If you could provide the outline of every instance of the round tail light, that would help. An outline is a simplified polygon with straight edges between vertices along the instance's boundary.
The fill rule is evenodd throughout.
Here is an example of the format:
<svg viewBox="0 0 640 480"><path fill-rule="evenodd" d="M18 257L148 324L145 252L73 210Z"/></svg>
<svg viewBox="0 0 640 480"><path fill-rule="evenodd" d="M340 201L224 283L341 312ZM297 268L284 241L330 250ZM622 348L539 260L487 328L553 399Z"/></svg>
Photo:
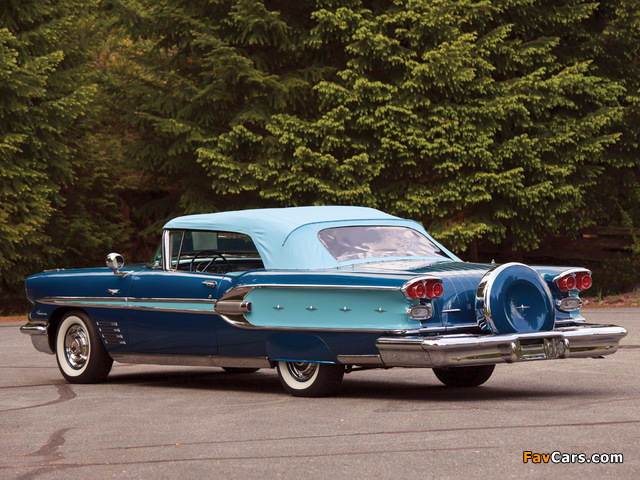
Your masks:
<svg viewBox="0 0 640 480"><path fill-rule="evenodd" d="M410 298L415 300L424 299L431 299L436 298L442 295L444 291L441 280L437 279L431 279L427 280L419 280L412 283L405 289L405 295Z"/></svg>
<svg viewBox="0 0 640 480"><path fill-rule="evenodd" d="M444 290L443 286L441 282L433 281L429 282L428 282L426 287L427 289L427 297L432 299L435 298L439 297L443 294Z"/></svg>
<svg viewBox="0 0 640 480"><path fill-rule="evenodd" d="M568 291L573 290L577 287L577 282L576 278L573 274L569 274L557 280L556 284L557 284L559 289L564 292Z"/></svg>
<svg viewBox="0 0 640 480"><path fill-rule="evenodd" d="M577 274L576 277L576 285L579 290L585 290L591 287L593 282L592 283L592 278L590 274L585 272L586 273Z"/></svg>
<svg viewBox="0 0 640 480"><path fill-rule="evenodd" d="M407 288L407 293L409 297L413 299L417 299L426 298L427 294L427 290L426 285L422 282L416 282Z"/></svg>

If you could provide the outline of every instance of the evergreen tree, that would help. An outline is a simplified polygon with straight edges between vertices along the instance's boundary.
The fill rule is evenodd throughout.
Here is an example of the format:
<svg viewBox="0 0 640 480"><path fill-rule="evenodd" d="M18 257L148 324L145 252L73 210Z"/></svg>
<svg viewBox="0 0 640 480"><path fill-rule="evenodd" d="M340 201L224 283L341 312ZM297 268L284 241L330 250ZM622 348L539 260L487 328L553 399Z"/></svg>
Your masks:
<svg viewBox="0 0 640 480"><path fill-rule="evenodd" d="M103 192L114 183L106 176L104 158L89 154L85 118L96 89L91 66L92 13L98 3L92 0L71 0L64 2L53 2L46 0L27 0L20 2L1 2L0 9L0 173L2 184L0 191L0 258L1 284L5 299L16 295L23 298L23 280L25 276L47 268L83 264L95 258L95 246L105 247L110 234L123 231L119 220L113 223L113 198Z"/></svg>
<svg viewBox="0 0 640 480"><path fill-rule="evenodd" d="M625 95L621 102L624 107L624 116L615 127L621 134L619 141L608 150L606 174L600 176L597 183L590 193L591 198L589 205L590 216L600 225L613 225L627 227L640 227L640 127L640 46L640 3L627 0L611 0L599 4L595 13L587 24L583 36L578 43L586 56L593 58L593 65L600 76L613 79L625 87Z"/></svg>
<svg viewBox="0 0 640 480"><path fill-rule="evenodd" d="M587 195L613 161L608 152L619 142L625 115L625 84L598 71L595 52L580 45L599 12L597 4L574 0L559 3L548 0L432 0L334 0L296 2L248 0L214 2L145 0L133 8L129 2L123 18L131 21L136 67L126 78L124 112L138 133L134 154L138 164L176 201L158 215L254 206L321 204L360 204L419 219L450 246L460 251L480 237L503 245L505 251L535 248L544 237L589 224Z"/></svg>

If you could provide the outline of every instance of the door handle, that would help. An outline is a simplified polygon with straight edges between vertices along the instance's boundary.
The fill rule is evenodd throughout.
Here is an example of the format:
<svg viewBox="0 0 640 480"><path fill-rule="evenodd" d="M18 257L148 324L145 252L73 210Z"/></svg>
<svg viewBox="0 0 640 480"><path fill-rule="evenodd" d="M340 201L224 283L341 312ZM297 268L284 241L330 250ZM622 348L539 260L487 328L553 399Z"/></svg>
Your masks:
<svg viewBox="0 0 640 480"><path fill-rule="evenodd" d="M217 286L217 282L215 281L209 280L205 280L207 281L203 281L202 284L211 288L215 288Z"/></svg>

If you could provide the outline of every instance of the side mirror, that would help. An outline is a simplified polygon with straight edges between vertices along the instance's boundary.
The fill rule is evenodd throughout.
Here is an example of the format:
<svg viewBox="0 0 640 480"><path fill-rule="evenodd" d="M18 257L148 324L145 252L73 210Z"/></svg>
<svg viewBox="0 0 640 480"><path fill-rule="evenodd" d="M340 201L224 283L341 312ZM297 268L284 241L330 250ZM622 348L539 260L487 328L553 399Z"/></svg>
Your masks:
<svg viewBox="0 0 640 480"><path fill-rule="evenodd" d="M106 258L106 266L111 269L114 270L114 274L120 274L122 273L118 270L124 266L124 257L117 253L109 253Z"/></svg>

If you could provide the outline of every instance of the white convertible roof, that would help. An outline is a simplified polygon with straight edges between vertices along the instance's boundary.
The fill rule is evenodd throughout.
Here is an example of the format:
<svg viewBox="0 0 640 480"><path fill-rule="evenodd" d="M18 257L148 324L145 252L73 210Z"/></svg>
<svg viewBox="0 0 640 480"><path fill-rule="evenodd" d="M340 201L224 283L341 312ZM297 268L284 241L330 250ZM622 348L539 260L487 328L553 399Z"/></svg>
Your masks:
<svg viewBox="0 0 640 480"><path fill-rule="evenodd" d="M347 206L309 206L301 207L258 209L191 215L178 217L168 222L163 228L170 230L210 230L241 233L250 236L254 242L262 258L265 267L271 269L318 269L339 267L340 263L330 254L318 239L318 232L327 228L355 225L378 226L404 226L417 231L426 236L453 259L458 259L429 236L421 225L417 222L396 217L372 208Z"/></svg>

